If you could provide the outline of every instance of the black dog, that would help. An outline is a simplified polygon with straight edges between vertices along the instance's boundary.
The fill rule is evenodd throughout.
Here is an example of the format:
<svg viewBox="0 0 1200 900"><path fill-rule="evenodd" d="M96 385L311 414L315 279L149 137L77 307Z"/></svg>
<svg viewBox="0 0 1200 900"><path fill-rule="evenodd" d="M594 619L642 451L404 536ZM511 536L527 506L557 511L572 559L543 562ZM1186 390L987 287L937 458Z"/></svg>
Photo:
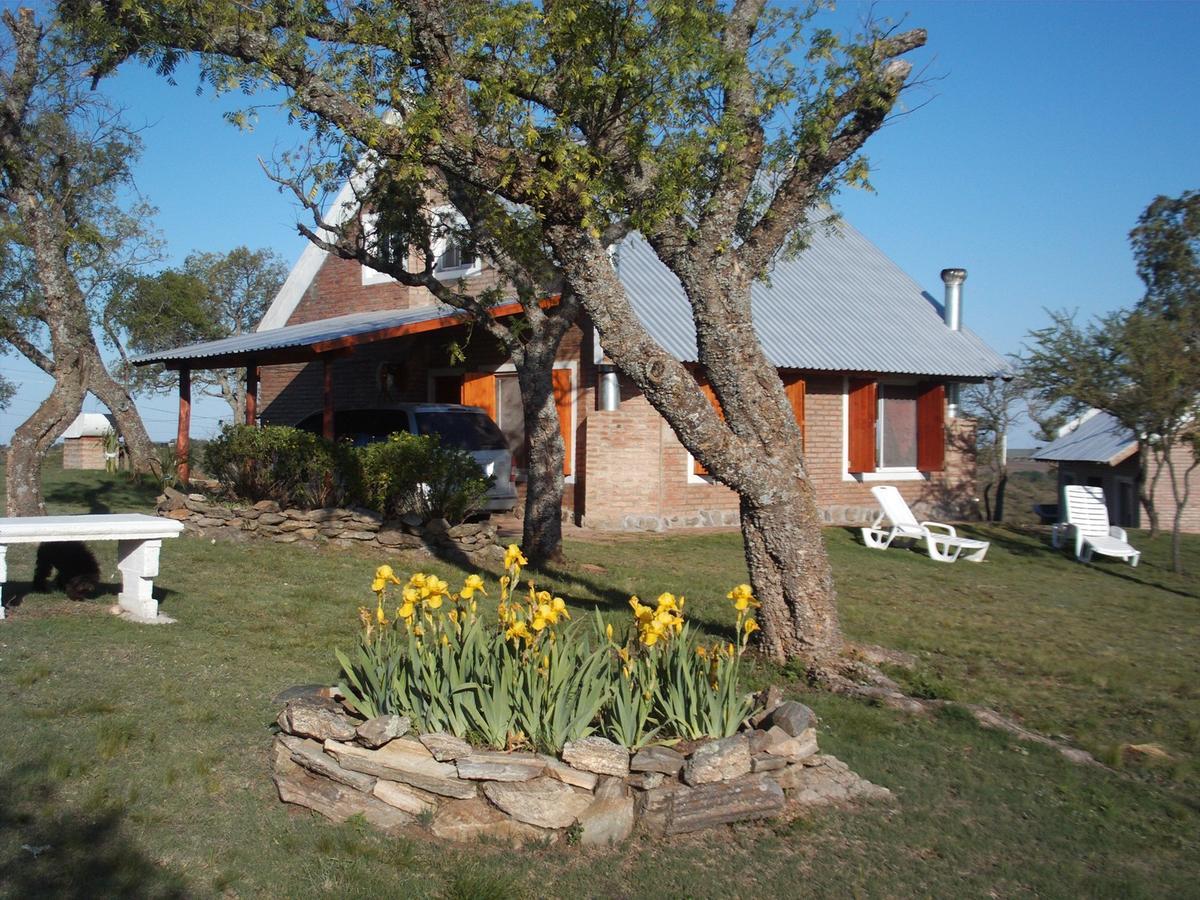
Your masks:
<svg viewBox="0 0 1200 900"><path fill-rule="evenodd" d="M95 556L81 541L43 543L38 546L33 584L35 591L44 592L48 590L47 581L52 569L57 571L55 583L59 589L64 590L73 601L80 601L94 593L100 581L100 568Z"/></svg>

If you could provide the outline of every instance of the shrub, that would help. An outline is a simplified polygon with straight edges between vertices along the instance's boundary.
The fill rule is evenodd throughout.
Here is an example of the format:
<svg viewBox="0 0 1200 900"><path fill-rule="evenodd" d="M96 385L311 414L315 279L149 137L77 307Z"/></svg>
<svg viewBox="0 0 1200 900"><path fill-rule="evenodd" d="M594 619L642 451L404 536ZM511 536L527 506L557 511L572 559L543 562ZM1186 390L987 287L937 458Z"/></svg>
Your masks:
<svg viewBox="0 0 1200 900"><path fill-rule="evenodd" d="M371 444L359 450L366 505L388 518L396 518L407 513L417 513L424 519L442 517L453 523L460 522L481 508L493 479L487 476L466 450L442 446L436 435L421 436L399 433L390 436L387 441Z"/></svg>
<svg viewBox="0 0 1200 900"><path fill-rule="evenodd" d="M444 731L498 748L529 746L550 752L597 731L628 748L637 748L656 738L725 737L735 732L753 709L740 684L740 662L750 635L758 628L750 614L755 603L746 584L729 593L737 614L737 642L702 646L683 618L684 598L662 593L653 608L631 597L635 620L619 644L598 613L586 621L573 623L564 601L528 582L528 592L515 594L525 561L516 545L507 551L497 621L489 623L478 611L476 595L486 593L481 577L472 574L456 594L438 577L418 572L402 583L388 565L378 568L372 588L377 598L375 609L359 608L362 630L352 655L336 651L344 679L339 687L351 706L367 717L390 713L409 716L420 731ZM388 609L389 585L401 586L399 606Z"/></svg>
<svg viewBox="0 0 1200 900"><path fill-rule="evenodd" d="M286 426L266 426L233 425L223 427L221 434L206 445L204 457L206 471L236 497L250 501L273 500L285 506L308 508L338 505L354 501L361 491L359 461L353 447L347 444L332 444L311 433Z"/></svg>

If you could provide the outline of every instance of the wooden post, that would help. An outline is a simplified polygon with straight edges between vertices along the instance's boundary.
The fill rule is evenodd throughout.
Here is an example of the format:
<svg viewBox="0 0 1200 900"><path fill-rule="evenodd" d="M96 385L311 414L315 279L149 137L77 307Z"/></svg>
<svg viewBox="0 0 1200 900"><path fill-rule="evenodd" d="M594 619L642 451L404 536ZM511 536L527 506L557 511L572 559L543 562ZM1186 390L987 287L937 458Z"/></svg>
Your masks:
<svg viewBox="0 0 1200 900"><path fill-rule="evenodd" d="M333 394L332 359L326 356L323 360L323 436L326 440L331 441L335 440Z"/></svg>
<svg viewBox="0 0 1200 900"><path fill-rule="evenodd" d="M184 485L188 484L190 476L190 469L188 461L190 445L191 387L190 368L184 367L179 370L179 410L176 448L177 470L178 478Z"/></svg>
<svg viewBox="0 0 1200 900"><path fill-rule="evenodd" d="M246 370L246 397L245 408L247 425L254 426L257 419L257 395L259 379L259 368L255 365L249 365Z"/></svg>

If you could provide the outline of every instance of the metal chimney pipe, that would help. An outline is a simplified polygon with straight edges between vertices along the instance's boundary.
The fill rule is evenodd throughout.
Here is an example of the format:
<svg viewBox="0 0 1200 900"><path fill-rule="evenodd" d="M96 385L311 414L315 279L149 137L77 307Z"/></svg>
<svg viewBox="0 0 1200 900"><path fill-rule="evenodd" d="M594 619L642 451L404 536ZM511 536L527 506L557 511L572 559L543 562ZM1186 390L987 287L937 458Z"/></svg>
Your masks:
<svg viewBox="0 0 1200 900"><path fill-rule="evenodd" d="M603 411L614 411L620 409L620 389L617 369L614 365L602 363L598 367L598 380L599 384L598 397L598 410Z"/></svg>
<svg viewBox="0 0 1200 900"><path fill-rule="evenodd" d="M967 271L961 268L948 268L942 270L940 274L945 286L944 301L944 320L948 327L955 332L961 330L962 312L962 284L966 281Z"/></svg>

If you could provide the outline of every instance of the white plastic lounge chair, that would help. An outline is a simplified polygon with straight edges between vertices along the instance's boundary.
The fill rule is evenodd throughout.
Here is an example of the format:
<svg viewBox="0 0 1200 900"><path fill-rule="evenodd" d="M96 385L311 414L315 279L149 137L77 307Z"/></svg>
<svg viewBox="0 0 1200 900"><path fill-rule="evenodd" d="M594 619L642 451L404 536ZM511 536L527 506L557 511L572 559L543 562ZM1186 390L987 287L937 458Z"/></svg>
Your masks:
<svg viewBox="0 0 1200 900"><path fill-rule="evenodd" d="M965 560L982 563L990 546L989 542L960 537L953 526L934 522L918 522L901 494L896 487L888 485L878 485L871 488L882 509L871 525L861 529L865 546L874 549L887 549L895 539L924 541L930 558L936 561L954 563L964 551L968 551ZM886 518L891 524L890 528L880 527Z"/></svg>
<svg viewBox="0 0 1200 900"><path fill-rule="evenodd" d="M1079 561L1090 563L1093 553L1119 558L1137 567L1141 553L1129 544L1125 530L1117 526L1110 525L1103 489L1095 486L1067 485L1064 489L1065 521L1058 527L1058 537L1064 532L1074 537L1074 554Z"/></svg>

